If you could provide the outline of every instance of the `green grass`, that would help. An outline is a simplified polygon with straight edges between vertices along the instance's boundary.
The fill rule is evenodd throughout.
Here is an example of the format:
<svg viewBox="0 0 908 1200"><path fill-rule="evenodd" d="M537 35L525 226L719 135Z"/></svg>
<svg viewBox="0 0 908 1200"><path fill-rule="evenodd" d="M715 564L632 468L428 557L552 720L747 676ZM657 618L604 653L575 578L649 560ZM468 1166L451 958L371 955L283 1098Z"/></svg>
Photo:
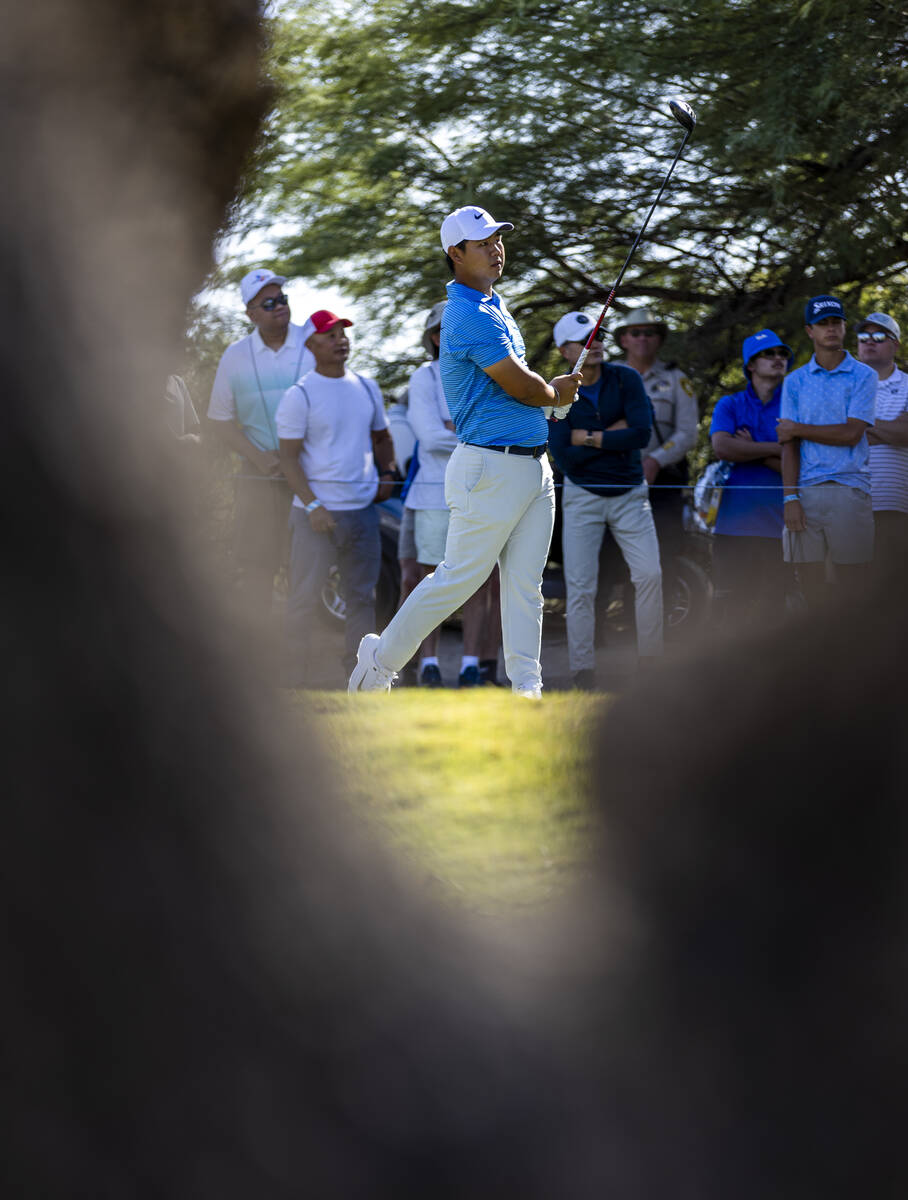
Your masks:
<svg viewBox="0 0 908 1200"><path fill-rule="evenodd" d="M313 723L320 743L340 770L342 786L353 807L377 824L422 879L478 912L506 914L533 909L566 889L589 860L592 824L587 785L596 726L608 699L575 692L547 695L541 703L516 698L508 691L491 688L467 692L407 689L385 694L352 696L333 692L297 692L290 703Z"/></svg>

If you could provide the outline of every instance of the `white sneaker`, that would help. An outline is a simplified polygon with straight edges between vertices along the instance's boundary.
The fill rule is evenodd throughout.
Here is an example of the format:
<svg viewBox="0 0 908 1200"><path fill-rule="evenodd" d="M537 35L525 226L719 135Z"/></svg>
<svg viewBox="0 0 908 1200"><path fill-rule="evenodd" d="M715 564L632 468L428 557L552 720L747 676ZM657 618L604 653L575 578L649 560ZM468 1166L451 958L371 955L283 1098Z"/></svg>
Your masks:
<svg viewBox="0 0 908 1200"><path fill-rule="evenodd" d="M357 692L380 691L390 692L392 684L397 678L396 673L379 665L376 660L375 651L380 639L377 634L367 634L361 640L357 655L357 663L350 677L347 691L351 693Z"/></svg>
<svg viewBox="0 0 908 1200"><path fill-rule="evenodd" d="M528 699L542 700L542 690L541 685L523 685L513 690L516 696Z"/></svg>

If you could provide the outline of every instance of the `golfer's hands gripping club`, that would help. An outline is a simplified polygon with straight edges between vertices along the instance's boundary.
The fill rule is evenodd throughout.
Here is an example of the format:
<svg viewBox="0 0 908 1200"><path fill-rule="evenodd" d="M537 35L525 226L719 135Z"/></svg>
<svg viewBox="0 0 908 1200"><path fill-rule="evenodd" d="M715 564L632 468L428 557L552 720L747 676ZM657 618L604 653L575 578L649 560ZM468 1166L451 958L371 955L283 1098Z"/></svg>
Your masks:
<svg viewBox="0 0 908 1200"><path fill-rule="evenodd" d="M578 372L567 375L557 376L551 380L550 384L558 394L560 402L557 406L544 406L543 412L547 419L564 419L577 396L577 390L580 384L580 376Z"/></svg>

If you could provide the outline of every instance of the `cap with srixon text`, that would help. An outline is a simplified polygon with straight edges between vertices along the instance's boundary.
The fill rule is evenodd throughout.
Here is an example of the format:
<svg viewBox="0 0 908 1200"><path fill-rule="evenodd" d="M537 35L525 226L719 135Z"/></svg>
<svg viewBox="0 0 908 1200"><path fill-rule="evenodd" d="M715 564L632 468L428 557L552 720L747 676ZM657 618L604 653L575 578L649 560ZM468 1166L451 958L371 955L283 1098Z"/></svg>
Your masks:
<svg viewBox="0 0 908 1200"><path fill-rule="evenodd" d="M809 300L805 308L805 324L812 325L825 318L833 317L845 320L845 313L842 303L836 297L829 295L818 295Z"/></svg>
<svg viewBox="0 0 908 1200"><path fill-rule="evenodd" d="M480 240L498 232L506 232L514 229L513 223L505 222L497 222L485 209L472 205L459 208L447 216L442 224L440 236L443 250L447 253L449 247L458 245L465 240Z"/></svg>

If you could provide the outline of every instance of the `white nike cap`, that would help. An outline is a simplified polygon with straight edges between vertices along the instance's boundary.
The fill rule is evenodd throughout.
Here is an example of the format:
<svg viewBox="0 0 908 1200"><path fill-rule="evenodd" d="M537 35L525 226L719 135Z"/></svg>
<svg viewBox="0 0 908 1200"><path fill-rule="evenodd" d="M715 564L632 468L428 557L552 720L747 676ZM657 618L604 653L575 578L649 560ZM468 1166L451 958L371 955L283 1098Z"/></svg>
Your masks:
<svg viewBox="0 0 908 1200"><path fill-rule="evenodd" d="M441 245L446 254L449 247L458 245L462 240L479 240L497 232L513 231L514 225L508 222L498 222L484 209L472 205L459 208L447 216L441 226Z"/></svg>

